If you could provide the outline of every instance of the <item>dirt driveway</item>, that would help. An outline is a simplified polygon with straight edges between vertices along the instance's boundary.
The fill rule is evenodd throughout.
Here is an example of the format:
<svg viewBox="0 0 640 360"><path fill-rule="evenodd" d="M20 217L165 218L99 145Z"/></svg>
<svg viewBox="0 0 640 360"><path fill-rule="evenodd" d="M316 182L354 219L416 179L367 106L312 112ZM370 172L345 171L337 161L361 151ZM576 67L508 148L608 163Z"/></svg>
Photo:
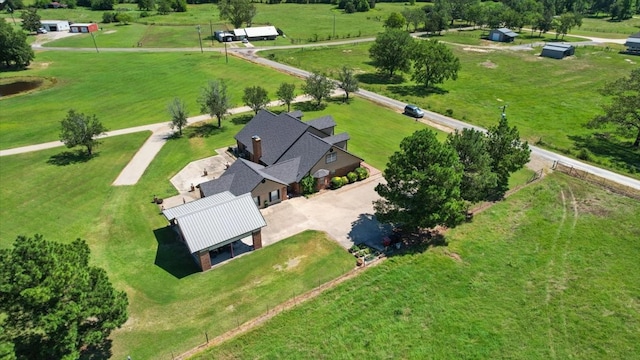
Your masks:
<svg viewBox="0 0 640 360"><path fill-rule="evenodd" d="M355 243L366 243L377 248L381 246L382 235L386 229L375 220L372 202L380 197L374 190L377 184L384 180L380 174L375 174L366 180L346 186L338 190L327 190L308 198L300 197L294 198L262 210L267 226L262 229L262 240L264 245L268 245L308 229L324 231L346 248L350 247Z"/></svg>

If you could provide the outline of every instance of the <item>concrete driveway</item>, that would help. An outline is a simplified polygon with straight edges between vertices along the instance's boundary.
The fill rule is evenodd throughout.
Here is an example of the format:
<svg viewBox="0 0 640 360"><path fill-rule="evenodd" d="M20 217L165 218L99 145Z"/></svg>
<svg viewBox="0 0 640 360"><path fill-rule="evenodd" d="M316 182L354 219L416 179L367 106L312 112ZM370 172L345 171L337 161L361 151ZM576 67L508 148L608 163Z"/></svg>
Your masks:
<svg viewBox="0 0 640 360"><path fill-rule="evenodd" d="M361 182L347 185L338 190L327 190L307 198L301 197L293 198L261 210L268 225L262 229L262 240L264 245L269 245L290 236L309 229L325 231L344 248L349 248L355 243L365 243L376 248L381 248L382 234L390 230L386 227L382 226L375 220L372 202L380 197L374 190L375 186L385 179L378 173Z"/></svg>

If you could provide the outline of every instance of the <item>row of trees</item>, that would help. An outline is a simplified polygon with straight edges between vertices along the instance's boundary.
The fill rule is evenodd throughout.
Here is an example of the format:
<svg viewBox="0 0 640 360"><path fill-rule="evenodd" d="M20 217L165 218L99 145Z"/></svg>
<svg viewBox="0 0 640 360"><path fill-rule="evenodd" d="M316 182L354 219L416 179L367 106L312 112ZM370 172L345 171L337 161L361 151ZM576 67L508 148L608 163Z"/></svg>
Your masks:
<svg viewBox="0 0 640 360"><path fill-rule="evenodd" d="M306 80L302 90L314 99L316 107L320 107L323 100L331 96L331 92L337 87L341 88L345 93L345 101L349 101L349 94L358 91L359 85L352 69L346 66L341 69L338 75L339 80L337 84L324 74L312 73ZM201 111L217 119L218 127L221 127L221 122L231 106L231 102L227 92L226 83L222 80L215 80L210 82L202 90L198 100ZM244 89L243 102L257 114L260 109L264 109L270 101L268 91L260 86L252 86ZM178 130L179 134L182 135L182 129L187 125L188 113L185 102L178 98L174 98L167 108L171 118L171 127ZM277 90L276 94L279 100L288 107L286 111L290 111L290 107L295 98L295 84L282 83Z"/></svg>
<svg viewBox="0 0 640 360"><path fill-rule="evenodd" d="M405 30L393 28L387 28L383 33L379 34L374 43L369 50L370 56L375 67L392 78L397 71L409 72L413 64L412 79L428 88L441 83L448 79L457 79L457 74L460 68L460 61L446 45L434 40L414 40Z"/></svg>
<svg viewBox="0 0 640 360"><path fill-rule="evenodd" d="M378 184L375 189L382 198L373 204L378 220L398 226L410 231L435 227L439 225L454 227L464 220L469 203L502 198L507 190L510 174L520 169L530 160L530 150L527 143L520 141L518 129L509 126L506 117L502 117L498 125L490 128L486 134L477 130L467 129L450 135L445 143L441 143L434 132L428 129L418 131L401 141L400 149L391 156L384 172L385 183Z"/></svg>

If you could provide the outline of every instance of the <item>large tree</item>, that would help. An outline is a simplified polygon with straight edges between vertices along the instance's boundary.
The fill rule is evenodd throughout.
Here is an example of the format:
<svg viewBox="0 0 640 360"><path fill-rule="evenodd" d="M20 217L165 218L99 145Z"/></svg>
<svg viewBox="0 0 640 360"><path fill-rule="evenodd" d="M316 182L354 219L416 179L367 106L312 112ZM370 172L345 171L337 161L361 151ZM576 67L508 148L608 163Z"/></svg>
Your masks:
<svg viewBox="0 0 640 360"><path fill-rule="evenodd" d="M84 240L78 239L69 244L62 244L45 240L40 234L32 238L21 236L17 238L12 249L0 249L0 312L7 314L5 326L9 338L14 345L14 350L18 359L77 359L83 350L103 345L111 331L121 326L127 319L127 309L128 301L125 293L114 289L104 270L89 264L90 249Z"/></svg>
<svg viewBox="0 0 640 360"><path fill-rule="evenodd" d="M86 147L88 155L91 156L95 147L101 143L95 138L105 133L107 130L97 118L95 115L89 116L71 109L68 112L67 116L61 122L61 128L60 139L69 149L78 146L82 146Z"/></svg>
<svg viewBox="0 0 640 360"><path fill-rule="evenodd" d="M221 121L230 107L229 99L227 95L227 88L225 83L222 79L217 81L210 81L207 86L203 88L200 96L198 100L201 106L201 111L207 113L212 117L215 116L218 122L218 128L221 128Z"/></svg>
<svg viewBox="0 0 640 360"><path fill-rule="evenodd" d="M244 89L243 102L248 106L257 114L259 110L265 108L269 102L269 98L267 90L259 86L252 86Z"/></svg>
<svg viewBox="0 0 640 360"><path fill-rule="evenodd" d="M472 202L477 202L487 199L497 184L497 175L492 172L491 159L488 150L487 136L483 132L473 129L464 128L461 132L456 131L448 136L447 144L455 149L457 153L464 170L461 185L461 197L465 200Z"/></svg>
<svg viewBox="0 0 640 360"><path fill-rule="evenodd" d="M345 92L345 101L349 101L349 94L355 92L359 90L359 86L357 78L356 79L353 69L346 66L343 66L338 75L339 82L338 87Z"/></svg>
<svg viewBox="0 0 640 360"><path fill-rule="evenodd" d="M282 83L279 87L276 94L278 97L278 99L287 105L287 111L290 112L290 106L293 101L295 97L295 84L286 83Z"/></svg>
<svg viewBox="0 0 640 360"><path fill-rule="evenodd" d="M497 176L497 182L493 197L498 198L502 198L508 189L508 183L510 174L524 167L530 161L530 149L527 142L521 142L519 132L516 127L510 127L504 113L498 124L494 126L489 127L487 134L488 140L488 151L492 160L491 169Z"/></svg>
<svg viewBox="0 0 640 360"><path fill-rule="evenodd" d="M401 13L393 12L392 11L385 21L384 25L386 28L401 29L406 23L406 19Z"/></svg>
<svg viewBox="0 0 640 360"><path fill-rule="evenodd" d="M601 95L612 97L610 103L602 105L605 114L597 116L587 124L594 128L602 127L608 124L612 124L616 126L619 133L624 136L635 137L632 147L640 148L640 67L632 70L630 76L621 78L613 82L607 83L600 91Z"/></svg>
<svg viewBox="0 0 640 360"><path fill-rule="evenodd" d="M316 102L316 107L320 107L322 100L326 98L330 97L332 90L335 89L335 83L331 80L324 74L314 72L309 75L306 80L303 90L306 94L312 97Z"/></svg>
<svg viewBox="0 0 640 360"><path fill-rule="evenodd" d="M423 84L426 88L443 82L448 79L457 79L457 73L460 68L460 61L446 45L435 40L428 40L424 41L419 41L415 47L412 56L414 63L414 71L412 75L412 79Z"/></svg>
<svg viewBox="0 0 640 360"><path fill-rule="evenodd" d="M388 28L383 33L379 33L374 43L370 48L369 53L374 65L378 70L383 72L392 77L396 71L408 71L410 68L410 60L414 42L413 38L405 31L398 29Z"/></svg>
<svg viewBox="0 0 640 360"><path fill-rule="evenodd" d="M6 19L0 19L0 63L3 63L7 67L15 66L21 68L27 67L34 58L34 52L27 42L27 36L23 31L15 29L4 20Z"/></svg>
<svg viewBox="0 0 640 360"><path fill-rule="evenodd" d="M168 109L169 113L171 116L171 121L170 125L172 129L177 128L181 137L182 133L182 129L187 125L188 121L188 112L185 103L177 97L169 104Z"/></svg>
<svg viewBox="0 0 640 360"><path fill-rule="evenodd" d="M154 10L156 5L155 0L137 0L138 8L143 11L150 11Z"/></svg>
<svg viewBox="0 0 640 360"><path fill-rule="evenodd" d="M29 32L36 32L41 26L41 17L37 12L37 8L30 8L20 14L22 20L21 27L25 30Z"/></svg>
<svg viewBox="0 0 640 360"><path fill-rule="evenodd" d="M401 226L407 230L411 231L443 225L450 227L457 226L464 218L464 203L460 195L460 186L463 169L453 148L440 142L433 131L426 129L418 131L401 141L399 150L391 156L384 172L385 183L378 184L375 189L382 198L374 202L376 217L382 222Z"/></svg>
<svg viewBox="0 0 640 360"><path fill-rule="evenodd" d="M235 28L240 28L243 23L251 24L253 18L256 14L256 6L249 0L222 0L218 3L218 7L220 14L220 19L229 21Z"/></svg>

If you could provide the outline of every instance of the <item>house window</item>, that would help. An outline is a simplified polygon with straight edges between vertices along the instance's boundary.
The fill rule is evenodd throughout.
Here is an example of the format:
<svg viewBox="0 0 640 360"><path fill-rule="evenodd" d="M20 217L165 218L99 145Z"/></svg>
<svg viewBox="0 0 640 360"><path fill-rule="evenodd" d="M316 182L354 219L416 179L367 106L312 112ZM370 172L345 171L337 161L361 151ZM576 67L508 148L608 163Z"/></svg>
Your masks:
<svg viewBox="0 0 640 360"><path fill-rule="evenodd" d="M329 163L335 162L337 159L337 154L338 153L334 152L326 155L326 161L327 165Z"/></svg>
<svg viewBox="0 0 640 360"><path fill-rule="evenodd" d="M271 191L269 195L269 201L272 202L276 201L280 199L280 191L278 188L277 190Z"/></svg>
<svg viewBox="0 0 640 360"><path fill-rule="evenodd" d="M253 198L254 202L256 205L256 206L260 207L260 197L258 196L254 197Z"/></svg>

